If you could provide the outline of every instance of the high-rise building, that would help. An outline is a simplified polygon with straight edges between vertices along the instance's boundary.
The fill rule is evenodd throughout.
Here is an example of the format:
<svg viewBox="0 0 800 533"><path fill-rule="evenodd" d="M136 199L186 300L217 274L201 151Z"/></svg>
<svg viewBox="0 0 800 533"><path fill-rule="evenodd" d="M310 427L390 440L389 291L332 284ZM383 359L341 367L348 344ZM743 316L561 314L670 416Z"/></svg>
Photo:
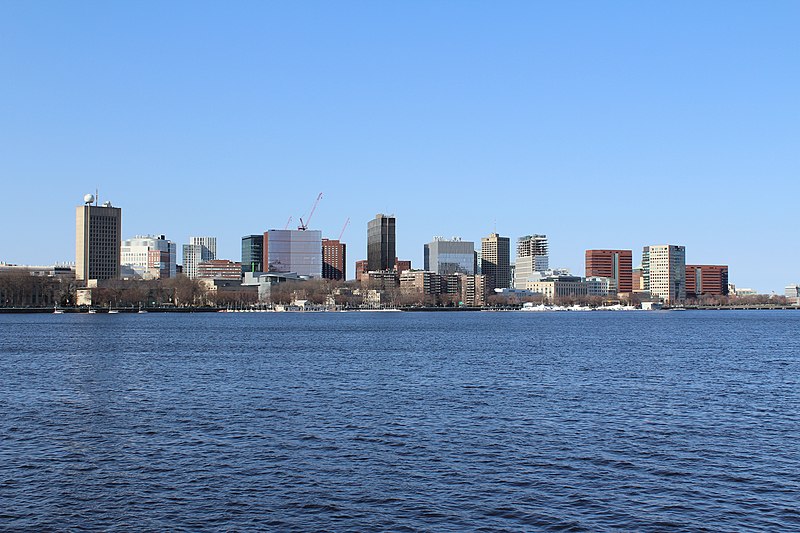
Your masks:
<svg viewBox="0 0 800 533"><path fill-rule="evenodd" d="M241 265L243 273L248 272L264 272L263 263L263 248L264 238L263 234L256 234L242 237Z"/></svg>
<svg viewBox="0 0 800 533"><path fill-rule="evenodd" d="M513 287L517 289L524 290L528 281L534 278L536 273L546 272L549 268L548 243L546 235L533 234L535 235L528 235L518 238L517 245L517 255L514 267L513 282Z"/></svg>
<svg viewBox="0 0 800 533"><path fill-rule="evenodd" d="M634 290L633 283L632 250L596 249L585 251L585 273L586 277L604 277L613 279L616 283L617 291L618 294L630 293Z"/></svg>
<svg viewBox="0 0 800 533"><path fill-rule="evenodd" d="M338 240L328 239L322 239L322 277L326 279L346 281L346 244Z"/></svg>
<svg viewBox="0 0 800 533"><path fill-rule="evenodd" d="M688 298L695 298L705 295L719 296L728 294L728 265L686 265L686 294Z"/></svg>
<svg viewBox="0 0 800 533"><path fill-rule="evenodd" d="M269 230L263 234L263 249L264 253L263 264L267 272L293 272L298 275L318 279L322 277L323 262L322 257L322 243L321 230Z"/></svg>
<svg viewBox="0 0 800 533"><path fill-rule="evenodd" d="M495 288L509 288L511 280L510 277L510 241L508 237L501 237L498 233L493 233L481 239L481 252L482 274L487 276L487 291L490 295Z"/></svg>
<svg viewBox="0 0 800 533"><path fill-rule="evenodd" d="M121 209L111 206L111 202L106 202L100 206L90 204L95 201L94 195L86 195L84 205L76 208L76 281L119 279L120 275L121 235Z"/></svg>
<svg viewBox="0 0 800 533"><path fill-rule="evenodd" d="M642 264L642 275L644 290L649 291L651 296L659 297L667 303L677 303L686 299L686 278L685 247L674 245L653 245L643 247Z"/></svg>
<svg viewBox="0 0 800 533"><path fill-rule="evenodd" d="M176 276L176 266L177 245L172 241L166 239L165 235L156 236L146 235L139 235L122 242L121 253L122 277L132 277L146 279L159 279L172 278Z"/></svg>
<svg viewBox="0 0 800 533"><path fill-rule="evenodd" d="M377 214L375 218L368 223L367 236L367 253L368 271L389 270L393 270L396 258L396 241L395 237L396 221L394 216L389 216L382 214Z"/></svg>
<svg viewBox="0 0 800 533"><path fill-rule="evenodd" d="M441 237L434 237L433 241L424 245L424 270L434 272L440 275L446 275L459 273L464 274L475 274L475 256L474 241L463 241L458 237L448 240Z"/></svg>
<svg viewBox="0 0 800 533"><path fill-rule="evenodd" d="M199 263L216 259L216 252L217 248L216 241L216 237L190 237L189 244L183 244L183 273L188 277L193 279L197 277L197 270Z"/></svg>

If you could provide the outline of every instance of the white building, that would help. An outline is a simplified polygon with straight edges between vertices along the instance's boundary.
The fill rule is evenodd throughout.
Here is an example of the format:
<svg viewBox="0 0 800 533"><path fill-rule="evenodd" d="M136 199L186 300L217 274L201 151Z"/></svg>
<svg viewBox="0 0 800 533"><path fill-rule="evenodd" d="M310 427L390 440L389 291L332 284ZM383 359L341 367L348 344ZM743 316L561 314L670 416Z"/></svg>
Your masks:
<svg viewBox="0 0 800 533"><path fill-rule="evenodd" d="M588 285L582 278L574 276L563 276L559 277L545 278L540 280L527 282L526 286L526 290L542 294L549 302L553 302L557 297L572 296L584 296L588 295Z"/></svg>
<svg viewBox="0 0 800 533"><path fill-rule="evenodd" d="M122 241L121 252L122 277L132 277L144 279L150 279L171 278L176 276L176 265L177 245L173 242L166 239L164 235L156 236L138 236Z"/></svg>
<svg viewBox="0 0 800 533"><path fill-rule="evenodd" d="M785 296L790 304L795 305L800 305L800 284L790 284L785 287Z"/></svg>
<svg viewBox="0 0 800 533"><path fill-rule="evenodd" d="M516 266L513 281L513 288L525 290L527 281L535 279L535 273L542 273L549 270L548 241L546 235L534 234L536 235L528 235L518 238L517 245L517 251Z"/></svg>
<svg viewBox="0 0 800 533"><path fill-rule="evenodd" d="M642 274L644 289L650 292L651 296L661 298L666 303L680 302L686 298L686 276L685 247L674 245L655 245L643 247Z"/></svg>
<svg viewBox="0 0 800 533"><path fill-rule="evenodd" d="M202 262L216 259L217 246L216 237L190 237L190 243L183 245L183 273L188 277L193 279L197 277L198 264Z"/></svg>
<svg viewBox="0 0 800 533"><path fill-rule="evenodd" d="M587 286L587 294L590 296L602 296L617 295L617 284L615 278L592 276L586 278L585 282Z"/></svg>

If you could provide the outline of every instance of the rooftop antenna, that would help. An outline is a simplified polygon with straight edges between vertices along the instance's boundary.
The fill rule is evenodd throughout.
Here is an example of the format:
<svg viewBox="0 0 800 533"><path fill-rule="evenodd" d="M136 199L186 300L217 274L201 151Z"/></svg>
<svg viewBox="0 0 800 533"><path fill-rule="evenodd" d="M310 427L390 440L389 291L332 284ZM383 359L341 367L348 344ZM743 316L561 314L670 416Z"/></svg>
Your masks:
<svg viewBox="0 0 800 533"><path fill-rule="evenodd" d="M99 187L96 187L95 202L95 206L98 206L99 202Z"/></svg>

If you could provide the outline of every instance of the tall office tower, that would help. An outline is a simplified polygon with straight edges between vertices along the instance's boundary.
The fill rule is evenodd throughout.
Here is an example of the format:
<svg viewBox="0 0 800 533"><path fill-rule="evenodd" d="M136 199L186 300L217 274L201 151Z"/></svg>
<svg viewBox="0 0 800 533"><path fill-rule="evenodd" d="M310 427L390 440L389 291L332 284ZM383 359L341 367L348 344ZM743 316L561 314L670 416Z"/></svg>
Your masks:
<svg viewBox="0 0 800 533"><path fill-rule="evenodd" d="M441 237L434 237L433 241L424 245L424 270L442 275L447 275L459 273L464 274L475 274L475 258L474 241L463 241L455 236L452 240L447 240Z"/></svg>
<svg viewBox="0 0 800 533"><path fill-rule="evenodd" d="M388 216L381 214L377 214L375 218L368 223L367 238L367 253L368 271L389 270L394 269L396 257L396 244L395 235L396 221L394 216Z"/></svg>
<svg viewBox="0 0 800 533"><path fill-rule="evenodd" d="M263 249L264 237L262 233L257 235L249 235L242 238L241 264L243 273L248 272L264 272L263 265Z"/></svg>
<svg viewBox="0 0 800 533"><path fill-rule="evenodd" d="M110 202L106 202L100 206L90 204L96 201L94 195L88 194L84 197L84 205L76 208L76 281L118 279L120 275L121 229L121 209L112 207Z"/></svg>
<svg viewBox="0 0 800 533"><path fill-rule="evenodd" d="M528 281L533 278L536 273L547 271L549 267L548 244L546 235L536 235L528 235L518 238L517 245L517 259L516 257L513 279L513 287L524 290Z"/></svg>
<svg viewBox="0 0 800 533"><path fill-rule="evenodd" d="M190 237L190 243L183 245L183 273L188 277L193 279L197 277L199 263L216 259L216 237Z"/></svg>
<svg viewBox="0 0 800 533"><path fill-rule="evenodd" d="M593 249L585 251L585 277L603 277L610 278L615 280L618 294L630 293L634 290L633 283L632 250Z"/></svg>
<svg viewBox="0 0 800 533"><path fill-rule="evenodd" d="M705 295L719 296L728 294L728 265L686 265L686 291L687 297L696 298Z"/></svg>
<svg viewBox="0 0 800 533"><path fill-rule="evenodd" d="M338 240L328 239L322 239L322 277L326 279L346 281L346 244Z"/></svg>
<svg viewBox="0 0 800 533"><path fill-rule="evenodd" d="M263 265L267 272L293 272L300 276L305 276L318 279L322 277L322 243L321 230L269 230L263 234Z"/></svg>
<svg viewBox="0 0 800 533"><path fill-rule="evenodd" d="M643 247L642 264L642 277L645 290L649 291L652 296L660 297L667 303L674 303L682 301L686 298L686 278L685 247L674 245L653 245Z"/></svg>
<svg viewBox="0 0 800 533"><path fill-rule="evenodd" d="M176 257L177 247L174 242L166 239L165 235L155 236L147 235L145 236L137 236L122 242L121 255L122 273L123 277L133 277L145 279L159 279L172 278L176 276Z"/></svg>
<svg viewBox="0 0 800 533"><path fill-rule="evenodd" d="M487 293L492 294L495 288L509 288L511 280L510 277L510 239L507 237L501 237L498 233L493 233L481 239L481 254L482 274L487 276Z"/></svg>

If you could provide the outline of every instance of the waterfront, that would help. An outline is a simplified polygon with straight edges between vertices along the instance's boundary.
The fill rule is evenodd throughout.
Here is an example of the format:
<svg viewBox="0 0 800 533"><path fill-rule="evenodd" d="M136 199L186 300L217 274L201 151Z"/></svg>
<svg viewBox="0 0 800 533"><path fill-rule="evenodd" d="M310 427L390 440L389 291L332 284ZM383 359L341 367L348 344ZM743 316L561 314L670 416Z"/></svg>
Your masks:
<svg viewBox="0 0 800 533"><path fill-rule="evenodd" d="M785 530L800 528L797 495L800 491L800 340L796 334L800 314L768 311L713 313L688 311L641 313L425 313L0 315L0 435L0 527L11 529L87 529L456 530L606 529Z"/></svg>

